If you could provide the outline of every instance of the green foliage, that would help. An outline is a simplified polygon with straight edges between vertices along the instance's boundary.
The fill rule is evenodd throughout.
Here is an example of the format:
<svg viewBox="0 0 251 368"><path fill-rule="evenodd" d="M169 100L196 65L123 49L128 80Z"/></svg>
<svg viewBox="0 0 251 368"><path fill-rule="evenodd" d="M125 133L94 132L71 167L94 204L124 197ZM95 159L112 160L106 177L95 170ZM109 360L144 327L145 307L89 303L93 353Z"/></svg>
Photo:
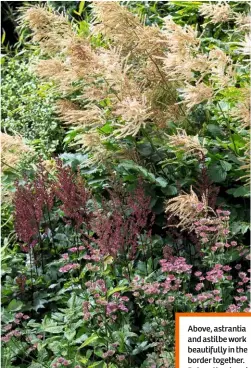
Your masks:
<svg viewBox="0 0 251 368"><path fill-rule="evenodd" d="M13 135L21 135L27 139L36 151L40 152L45 157L49 157L54 152L60 149L62 145L63 131L59 122L54 112L54 106L56 95L50 83L43 83L35 77L34 72L30 71L27 62L27 57L31 57L30 53L21 52L10 56L3 56L2 63L2 76L3 80L2 87L2 95L5 97L2 104L2 129Z"/></svg>
<svg viewBox="0 0 251 368"><path fill-rule="evenodd" d="M85 68L91 67L92 59L85 65L85 53L89 47L102 60L102 53L116 46L114 39L103 34L92 34L92 3L82 1L73 3L49 1L49 12L53 9L67 13L78 41L85 52L73 55L81 64L79 70L76 60L71 61L71 48L64 44L57 56L69 66L73 64L81 77L72 81L62 92L56 83L40 81L30 67L39 56L44 62L52 55L40 52L39 47L26 44L31 31L26 26L22 28L18 47L24 47L23 51L14 55L8 54L3 57L3 102L2 107L3 129L10 135L22 135L36 152L25 156L16 167L5 171L2 179L4 191L2 210L2 298L3 344L2 365L7 368L55 368L63 361L71 368L125 368L174 367L174 312L207 312L248 311L248 236L250 231L249 188L246 184L249 130L239 114L249 79L249 64L238 48L246 33L232 21L214 24L198 12L204 1L126 1L120 2L148 25L158 25L164 33L164 17L171 15L176 24L196 28L200 39L198 52L206 57L217 46L234 66L236 79L221 85L210 75L192 71L192 81L174 80L169 83L164 67L156 87L152 72L143 74L149 50L140 56L136 43L126 59L127 71L123 71L123 78L133 79L142 94L150 96L154 115L144 120L136 133L118 137L116 129L132 124L126 113L139 96L125 105L124 114L113 114L121 101L116 94L118 73L105 94L102 89L109 82L94 70L85 76ZM197 85L199 79L213 87L213 97L187 109L181 92L186 84ZM55 113L55 103L62 97L76 106L66 111L70 120L63 130L61 120ZM80 125L78 119L91 106L95 106L102 115L102 124L96 125L86 117ZM166 203L174 197L181 200L175 217L172 211L165 213ZM157 113L172 109L174 105L179 111L178 117L166 114L160 124L154 120ZM21 215L32 235L27 243L22 239L23 229L17 218ZM248 11L248 5L242 2L230 2L231 10L241 13ZM15 181L19 182L19 199L26 199L27 206L14 205L12 199L17 190ZM180 208L184 211L184 217L191 220L190 226L179 228ZM95 87L99 97L93 101L88 94L82 95L88 87ZM85 146L84 139L90 132L101 141L98 146L95 140ZM196 195L184 204L184 196L189 196L191 186ZM112 66L105 64L111 74L117 67L116 61L112 60ZM59 176L60 170L69 169L71 174ZM139 118L145 113L144 107L136 114ZM53 198L52 207L47 204L51 194ZM59 163L52 156L62 160L62 169ZM26 197L20 188L27 188ZM40 159L48 159L41 166ZM137 229L135 238L129 237ZM85 191L89 194L85 203ZM137 192L140 182L142 191ZM163 54L168 57L169 49ZM166 79L163 87L163 74ZM122 22L116 24L116 30Z"/></svg>

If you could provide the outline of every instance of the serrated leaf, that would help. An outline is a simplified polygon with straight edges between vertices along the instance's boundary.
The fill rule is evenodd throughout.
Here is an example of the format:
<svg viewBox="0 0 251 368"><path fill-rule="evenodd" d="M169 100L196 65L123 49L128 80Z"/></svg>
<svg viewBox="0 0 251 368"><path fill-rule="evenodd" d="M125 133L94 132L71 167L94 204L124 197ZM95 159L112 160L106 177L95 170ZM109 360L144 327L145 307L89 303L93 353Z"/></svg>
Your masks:
<svg viewBox="0 0 251 368"><path fill-rule="evenodd" d="M249 196L250 194L250 189L247 187L242 186L237 188L232 188L228 190L227 191L228 194L232 194L235 197L240 197Z"/></svg>
<svg viewBox="0 0 251 368"><path fill-rule="evenodd" d="M209 167L208 172L211 180L217 183L221 182L225 180L227 176L227 172L223 169L221 165L218 164L214 164Z"/></svg>
<svg viewBox="0 0 251 368"><path fill-rule="evenodd" d="M232 166L233 165L227 162L228 161L220 160L220 165L222 166L223 170L227 171L231 170Z"/></svg>

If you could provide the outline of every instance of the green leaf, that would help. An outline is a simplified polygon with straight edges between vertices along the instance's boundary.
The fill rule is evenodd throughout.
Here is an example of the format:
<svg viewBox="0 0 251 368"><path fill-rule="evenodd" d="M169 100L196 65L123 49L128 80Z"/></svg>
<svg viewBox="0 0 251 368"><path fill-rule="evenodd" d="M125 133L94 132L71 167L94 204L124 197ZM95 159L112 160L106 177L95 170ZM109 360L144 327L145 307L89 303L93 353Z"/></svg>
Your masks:
<svg viewBox="0 0 251 368"><path fill-rule="evenodd" d="M85 343L81 344L82 345L78 348L80 349L86 346L91 344L99 338L100 337L96 334L94 334L92 335L83 342Z"/></svg>
<svg viewBox="0 0 251 368"><path fill-rule="evenodd" d="M210 124L207 127L208 131L215 137L223 137L224 134L222 130L218 125Z"/></svg>
<svg viewBox="0 0 251 368"><path fill-rule="evenodd" d="M7 311L17 311L21 310L21 309L23 305L23 303L22 302L15 299L13 299L9 304L7 307Z"/></svg>
<svg viewBox="0 0 251 368"><path fill-rule="evenodd" d="M85 5L85 1L80 1L79 6L78 12L80 16L82 13Z"/></svg>
<svg viewBox="0 0 251 368"><path fill-rule="evenodd" d="M53 326L49 327L47 327L43 330L46 332L53 333L59 333L63 332L63 326Z"/></svg>
<svg viewBox="0 0 251 368"><path fill-rule="evenodd" d="M222 168L224 171L228 171L231 170L232 166L232 164L231 164L226 161L220 160L220 164Z"/></svg>
<svg viewBox="0 0 251 368"><path fill-rule="evenodd" d="M232 188L228 190L227 191L228 194L232 194L235 198L237 197L241 197L250 196L250 191L249 187L239 186L241 187L236 188Z"/></svg>
<svg viewBox="0 0 251 368"><path fill-rule="evenodd" d="M76 330L72 330L68 328L66 329L65 330L64 334L65 338L69 341L72 341L74 338L76 334Z"/></svg>
<svg viewBox="0 0 251 368"><path fill-rule="evenodd" d="M108 297L112 295L117 292L122 291L128 290L127 291L130 289L126 286L119 286L115 288L108 291L107 296L108 294Z"/></svg>
<svg viewBox="0 0 251 368"><path fill-rule="evenodd" d="M88 365L88 368L101 367L99 368L103 367L106 367L106 363L102 361L98 361L100 362L96 362L90 365Z"/></svg>
<svg viewBox="0 0 251 368"><path fill-rule="evenodd" d="M210 166L208 172L211 179L213 181L217 183L221 182L225 180L227 176L227 172L225 171L221 165L217 164L214 164Z"/></svg>
<svg viewBox="0 0 251 368"><path fill-rule="evenodd" d="M171 185L169 185L163 192L164 194L169 196L173 196L177 194L177 188L175 186Z"/></svg>
<svg viewBox="0 0 251 368"><path fill-rule="evenodd" d="M156 183L160 185L162 188L166 188L168 184L166 180L165 179L161 177L157 177L155 181L156 181Z"/></svg>

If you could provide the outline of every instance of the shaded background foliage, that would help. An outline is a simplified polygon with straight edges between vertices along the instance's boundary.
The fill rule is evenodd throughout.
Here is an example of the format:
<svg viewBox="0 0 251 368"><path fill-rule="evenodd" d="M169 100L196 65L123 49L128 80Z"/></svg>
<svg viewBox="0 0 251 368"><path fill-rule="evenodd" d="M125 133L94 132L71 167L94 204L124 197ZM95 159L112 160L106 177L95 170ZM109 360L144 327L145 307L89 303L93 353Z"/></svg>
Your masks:
<svg viewBox="0 0 251 368"><path fill-rule="evenodd" d="M10 345L4 353L6 367L24 367L41 368L43 361L55 362L60 354L84 365L104 367L100 361L105 347L121 339L120 352L129 356L125 364L144 368L160 359L159 367L167 361L173 363L173 335L164 329L173 330L173 315L175 310L202 310L200 303L192 305L182 292L177 292L175 305L163 315L161 310L146 299L138 300L128 285L128 278L137 275L151 283L162 283L165 278L163 269L174 267L164 261L160 270L158 263L161 258L185 257L186 261L178 258L176 266L189 272L187 262L193 266L193 275L182 275L185 291L193 294L197 281L194 273L201 269L206 275L217 260L226 266L231 264L234 281L238 280L239 261L243 271L247 272L248 262L235 248L237 241L241 248L249 244L249 187L245 185L243 163L246 158L245 147L248 134L247 129L240 129L238 121L226 119L226 114L235 102L239 88L250 80L247 72L242 73L236 90L228 90L216 100L210 111L200 104L189 113L189 120L184 123L187 134L201 137L197 144L201 147L202 137L206 139L207 157L195 156L187 157L169 143L164 143L158 129L139 130L136 137L125 136L120 142L109 138L104 144L111 154L105 163L92 161L92 153L79 144L72 146L76 137L85 132L76 126L64 127L54 106L62 96L53 83L37 78L31 66L39 58L39 51L31 42L30 30L26 27L17 27L17 13L20 7L35 2L2 2L3 47L4 55L2 60L3 78L2 130L9 136L21 136L31 150L19 162L4 168L3 178L4 194L2 233L3 237L3 284L4 328L14 321L16 312L28 313L32 320L27 324L21 315L15 319L26 328L34 344L45 344L37 354L29 342L21 341L21 346ZM166 201L180 196L183 190L189 194L191 185L200 199L208 189L209 205L215 209L219 207L231 212L230 221L231 239L234 245L224 257L215 258L210 252L201 257L199 235L187 228L182 231L174 226L179 218L168 219L165 213ZM81 325L83 314L82 301L93 300L92 291L83 285L89 279L106 278L109 293L120 293L129 299L131 315L123 315L123 305L118 325L109 337L90 321L88 327ZM122 4L145 20L146 25L163 25L163 17L171 14L178 25L196 25L201 35L205 19L198 12L198 6L203 2L139 2L123 1ZM90 239L101 248L107 241L107 249L121 242L120 228L132 228L140 239L130 261L124 254L114 262L112 257L95 261L87 267L87 259L83 260L80 245ZM66 13L79 35L88 36L92 2L48 2L51 9ZM230 35L235 42L234 22L230 21L226 26L208 24L204 33L203 46L206 53L214 44L231 54ZM76 222L87 224L79 204L83 187L89 188L93 194L86 208L97 221L91 230L83 227L80 232ZM214 305L215 310L226 310L235 294L231 282L225 280L217 286L222 291L223 303ZM144 203L142 195L137 200L132 196L139 183L143 183L143 191L147 196L144 222L139 211L131 214L130 210L137 202ZM152 336L155 330L165 334L166 351L162 357L155 355L154 344L161 336ZM42 206L47 190L40 192L43 186L57 192L54 204L49 210ZM32 213L34 204L40 212L40 218L33 234L34 224L27 215L27 207ZM29 226L36 246L27 253L25 233ZM231 2L233 9L239 13L248 12L249 4L242 2ZM168 125L166 131L169 137L176 136L179 126L174 119ZM101 128L101 134L108 137L113 129L109 121ZM92 39L94 47L106 46L106 41L98 36ZM60 158L69 172L60 171L56 157ZM78 91L67 95L69 102L78 98ZM62 257L62 252L69 252L70 267ZM109 108L109 101L102 101L101 108ZM238 53L232 52L234 62L240 57ZM170 321L167 328L163 321L163 316ZM14 212L20 214L17 222L17 214L14 228ZM144 293L140 285L136 285L140 293ZM116 259L116 251L122 251L116 248L112 255ZM82 178L79 185L77 180L79 173ZM66 191L73 187L70 197ZM102 267L102 271L95 271L95 267ZM88 319L88 308L83 310ZM29 207L24 204L32 199ZM20 150L12 153L20 156ZM107 357L113 367L112 358ZM204 310L211 310L207 304ZM24 220L27 226L22 228ZM76 354L76 345L80 351ZM19 181L18 187L13 183Z"/></svg>

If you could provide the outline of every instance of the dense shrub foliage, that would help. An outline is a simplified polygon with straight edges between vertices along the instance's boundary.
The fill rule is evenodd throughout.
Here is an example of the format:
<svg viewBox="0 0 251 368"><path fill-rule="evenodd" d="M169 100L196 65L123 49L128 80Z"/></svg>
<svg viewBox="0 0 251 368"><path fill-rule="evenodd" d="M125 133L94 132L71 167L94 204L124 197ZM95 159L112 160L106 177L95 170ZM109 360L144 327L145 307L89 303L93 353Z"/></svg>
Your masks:
<svg viewBox="0 0 251 368"><path fill-rule="evenodd" d="M46 157L57 149L62 140L62 130L56 116L53 112L53 107L56 97L52 91L50 83L42 83L36 78L27 65L27 57L30 53L29 51L27 56L21 52L12 57L4 56L2 67L3 73L2 94L4 97L2 105L2 128L8 133L12 135L21 135L29 141L34 148Z"/></svg>
<svg viewBox="0 0 251 368"><path fill-rule="evenodd" d="M4 195L3 216L2 277L2 367L39 368L46 367L173 368L175 363L174 352L174 312L250 312L249 191L249 42L248 33L250 21L245 3L171 2L107 2L79 3L77 11L69 10L70 18L49 8L34 4L23 9L19 19L23 31L30 33L33 55L29 47L29 60L22 61L19 56L7 57L4 63L4 132L1 137L3 147L2 162Z"/></svg>

